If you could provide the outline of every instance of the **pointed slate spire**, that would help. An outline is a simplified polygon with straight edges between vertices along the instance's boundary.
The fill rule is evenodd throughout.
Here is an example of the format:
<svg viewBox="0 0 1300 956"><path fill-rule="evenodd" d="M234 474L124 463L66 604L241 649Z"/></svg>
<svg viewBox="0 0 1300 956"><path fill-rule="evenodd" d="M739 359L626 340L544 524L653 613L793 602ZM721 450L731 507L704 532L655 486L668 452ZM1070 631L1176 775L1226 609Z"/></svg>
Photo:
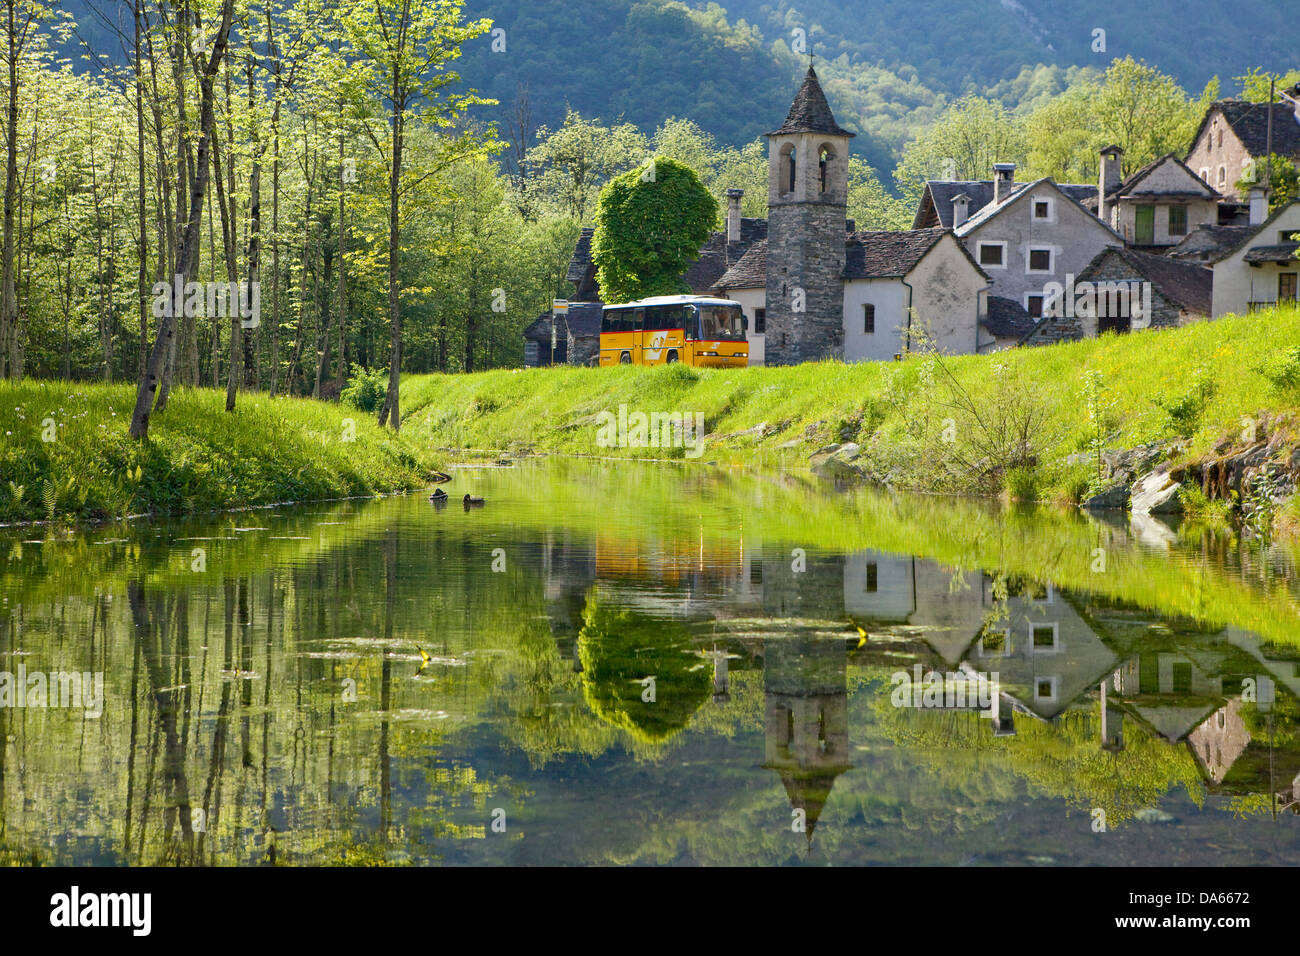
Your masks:
<svg viewBox="0 0 1300 956"><path fill-rule="evenodd" d="M784 123L780 128L766 135L775 135L808 132L850 137L855 135L837 124L821 87L815 69L810 65Z"/></svg>

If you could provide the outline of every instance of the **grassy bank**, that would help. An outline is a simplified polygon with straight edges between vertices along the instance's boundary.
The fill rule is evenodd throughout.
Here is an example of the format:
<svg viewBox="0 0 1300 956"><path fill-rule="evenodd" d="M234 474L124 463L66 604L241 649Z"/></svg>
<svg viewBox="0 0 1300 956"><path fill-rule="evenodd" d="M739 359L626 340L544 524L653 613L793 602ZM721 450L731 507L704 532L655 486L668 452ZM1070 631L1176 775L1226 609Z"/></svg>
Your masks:
<svg viewBox="0 0 1300 956"><path fill-rule="evenodd" d="M38 382L13 385L0 383L0 521L107 518L142 513L183 513L379 493L421 486L435 470L435 460L417 442L377 429L371 417L337 404L242 394L235 413L224 412L224 391L184 388L174 393L167 409L154 417L147 444L134 443L127 434L135 387Z"/></svg>
<svg viewBox="0 0 1300 956"><path fill-rule="evenodd" d="M1282 427L1300 403L1300 359L1287 352L1300 338L1300 309L1288 307L1166 331L1151 331L983 356L919 357L896 363L815 363L792 367L705 371L677 366L498 371L464 376L413 376L404 381L405 432L427 444L450 449L508 449L635 457L682 458L683 448L608 448L597 445L597 416L601 411L702 412L709 437L702 459L770 466L805 466L814 451L833 443L852 442L862 446L860 465L869 476L904 489L961 493L1011 492L1016 498L1079 498L1097 483L1099 449L1183 441L1182 457L1191 459L1242 433L1244 420L1268 416L1269 428Z"/></svg>

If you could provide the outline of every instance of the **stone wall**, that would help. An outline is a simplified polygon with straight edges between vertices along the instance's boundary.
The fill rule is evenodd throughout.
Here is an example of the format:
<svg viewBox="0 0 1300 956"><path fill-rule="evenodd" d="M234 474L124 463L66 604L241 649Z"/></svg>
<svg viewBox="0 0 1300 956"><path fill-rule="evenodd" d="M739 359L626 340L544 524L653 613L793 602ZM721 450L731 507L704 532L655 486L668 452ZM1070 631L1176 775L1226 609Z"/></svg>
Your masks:
<svg viewBox="0 0 1300 956"><path fill-rule="evenodd" d="M1251 157L1244 145L1218 111L1206 126L1184 163L1199 177L1204 169L1208 176L1207 183L1229 199L1246 199L1236 193L1235 184L1241 177ZM1220 179L1221 166L1224 178Z"/></svg>
<svg viewBox="0 0 1300 956"><path fill-rule="evenodd" d="M799 202L772 206L769 212L766 302L766 364L783 365L843 356L843 271L845 263L846 207L840 203Z"/></svg>

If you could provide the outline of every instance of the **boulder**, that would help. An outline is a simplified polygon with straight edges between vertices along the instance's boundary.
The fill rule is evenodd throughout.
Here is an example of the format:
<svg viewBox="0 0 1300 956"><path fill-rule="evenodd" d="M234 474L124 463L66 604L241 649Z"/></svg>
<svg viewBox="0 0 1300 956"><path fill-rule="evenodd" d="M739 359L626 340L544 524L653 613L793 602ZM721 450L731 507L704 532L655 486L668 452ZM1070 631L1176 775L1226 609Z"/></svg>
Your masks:
<svg viewBox="0 0 1300 956"><path fill-rule="evenodd" d="M1183 510L1181 498L1181 483L1175 480L1167 471L1156 471L1143 476L1133 486L1131 494L1132 511L1136 514L1181 514Z"/></svg>
<svg viewBox="0 0 1300 956"><path fill-rule="evenodd" d="M1129 489L1126 484L1120 483L1106 488L1082 502L1082 506L1088 510L1095 511L1124 510L1129 502Z"/></svg>
<svg viewBox="0 0 1300 956"><path fill-rule="evenodd" d="M810 468L813 473L821 477L843 480L858 480L864 476L864 470L852 463L860 457L861 449L856 443L850 443L845 445L835 445L819 451L812 456Z"/></svg>

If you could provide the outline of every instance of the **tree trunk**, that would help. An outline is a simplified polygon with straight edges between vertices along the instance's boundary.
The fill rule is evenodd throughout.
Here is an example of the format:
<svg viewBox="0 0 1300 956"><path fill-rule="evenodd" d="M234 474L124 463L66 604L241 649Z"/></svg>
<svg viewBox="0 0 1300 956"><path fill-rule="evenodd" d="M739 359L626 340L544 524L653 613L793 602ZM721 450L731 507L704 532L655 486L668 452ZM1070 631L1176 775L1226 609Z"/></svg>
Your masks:
<svg viewBox="0 0 1300 956"><path fill-rule="evenodd" d="M395 72L392 130L392 160L389 189L389 252L388 275L388 309L391 327L390 372L386 400L379 416L380 427L390 423L394 431L399 431L401 422L399 393L402 352L402 330L399 297L400 237L399 207L403 136L404 100L400 93Z"/></svg>
<svg viewBox="0 0 1300 956"><path fill-rule="evenodd" d="M15 279L14 221L18 181L17 151L18 103L18 71L19 49L15 11L17 0L5 0L8 82L6 121L6 167L3 216L3 232L0 275L0 374L15 380L19 378L17 310Z"/></svg>
<svg viewBox="0 0 1300 956"><path fill-rule="evenodd" d="M206 191L209 161L208 155L215 117L213 106L213 80L224 54L233 12L233 0L223 0L221 20L211 55L205 68L201 82L200 137L197 150L198 154L191 194L185 233L179 249L179 272L192 275L197 260L203 202ZM131 437L138 440L146 439L159 379L165 359L174 341L175 317L184 308L183 291L173 281L169 297L171 306L160 320L158 333L139 384L130 429Z"/></svg>

